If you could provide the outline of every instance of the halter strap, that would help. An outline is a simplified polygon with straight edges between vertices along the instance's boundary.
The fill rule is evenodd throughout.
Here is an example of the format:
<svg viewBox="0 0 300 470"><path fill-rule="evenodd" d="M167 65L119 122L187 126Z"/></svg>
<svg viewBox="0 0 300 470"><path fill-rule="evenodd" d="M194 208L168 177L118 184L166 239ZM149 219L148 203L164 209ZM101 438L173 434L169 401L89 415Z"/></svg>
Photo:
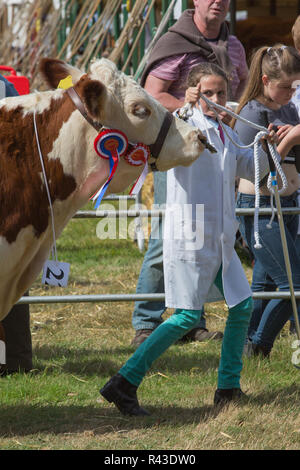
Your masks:
<svg viewBox="0 0 300 470"><path fill-rule="evenodd" d="M93 120L88 114L82 101L80 97L74 87L71 87L66 90L69 96L73 102L75 106L80 112L85 119L99 132L102 128L102 124L98 122Z"/></svg>
<svg viewBox="0 0 300 470"><path fill-rule="evenodd" d="M156 160L158 157L166 137L174 118L174 116L168 111L167 111L164 118L161 128L157 137L156 141L148 146L150 148L151 156ZM152 171L157 171L156 162L156 161L150 164Z"/></svg>

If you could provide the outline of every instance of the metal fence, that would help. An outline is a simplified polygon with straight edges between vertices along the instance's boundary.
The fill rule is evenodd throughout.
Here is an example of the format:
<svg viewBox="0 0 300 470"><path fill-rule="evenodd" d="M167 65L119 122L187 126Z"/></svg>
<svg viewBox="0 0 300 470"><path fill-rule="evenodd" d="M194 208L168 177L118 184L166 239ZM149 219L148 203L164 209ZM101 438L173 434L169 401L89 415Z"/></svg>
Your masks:
<svg viewBox="0 0 300 470"><path fill-rule="evenodd" d="M92 295L73 295L49 296L45 295L41 296L24 296L16 303L20 304L41 304L64 303L87 303L116 302L151 301L165 301L165 295L152 293L150 294L138 294L114 294ZM131 209L122 211L79 211L75 214L74 219L91 218L116 217L128 217L137 219L137 226L141 229L140 217L164 217L165 210L147 210ZM273 291L271 292L253 292L253 299L289 299L291 296L289 291ZM236 209L236 216L254 215L254 209ZM300 208L282 208L282 214L300 214ZM116 200L122 198L135 199L135 197L125 196L118 196L112 195L105 198L107 200ZM269 208L262 208L258 210L260 215L271 215L273 211ZM139 232L140 244L140 250L145 239L141 240L143 234ZM300 299L300 291L295 291L295 295L296 299ZM273 210L277 213L276 209Z"/></svg>
<svg viewBox="0 0 300 470"><path fill-rule="evenodd" d="M165 294L105 294L103 295L77 295L55 296L33 296L23 297L16 303L21 304L41 304L64 303L90 303L113 302L118 302L147 301L165 301ZM253 299L288 299L291 297L289 291L281 292L267 292L253 293ZM296 299L300 299L300 291L294 291Z"/></svg>

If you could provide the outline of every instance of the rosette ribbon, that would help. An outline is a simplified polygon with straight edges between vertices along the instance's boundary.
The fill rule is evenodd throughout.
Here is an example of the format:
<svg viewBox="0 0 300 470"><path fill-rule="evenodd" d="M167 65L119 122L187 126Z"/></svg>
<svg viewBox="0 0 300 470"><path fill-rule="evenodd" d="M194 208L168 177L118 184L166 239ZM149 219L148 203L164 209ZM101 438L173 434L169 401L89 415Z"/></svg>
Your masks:
<svg viewBox="0 0 300 470"><path fill-rule="evenodd" d="M141 174L132 187L129 194L132 195L138 194L144 182L148 172L148 166L147 162L150 155L150 148L142 143L138 143L130 147L129 149L124 157L125 161L129 164L133 166L139 166L144 165L144 168Z"/></svg>
<svg viewBox="0 0 300 470"><path fill-rule="evenodd" d="M96 138L94 142L94 147L96 152L100 157L105 159L109 159L110 169L110 173L108 178L102 187L93 195L91 199L95 201L95 208L98 208L105 193L116 171L119 161L120 156L126 152L128 146L128 142L127 138L124 133L118 130L112 129L107 129L100 132Z"/></svg>

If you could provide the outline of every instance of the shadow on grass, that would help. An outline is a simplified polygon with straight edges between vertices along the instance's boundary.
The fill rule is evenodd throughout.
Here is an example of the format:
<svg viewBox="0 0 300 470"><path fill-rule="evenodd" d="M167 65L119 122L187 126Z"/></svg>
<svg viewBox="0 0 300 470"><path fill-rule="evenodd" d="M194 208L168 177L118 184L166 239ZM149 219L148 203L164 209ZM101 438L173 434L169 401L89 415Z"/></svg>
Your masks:
<svg viewBox="0 0 300 470"><path fill-rule="evenodd" d="M294 408L294 407L300 409L300 385L293 384L288 387L274 390L270 390L264 391L258 394L254 395L249 394L249 403L257 405L271 404L280 405L285 409Z"/></svg>
<svg viewBox="0 0 300 470"><path fill-rule="evenodd" d="M159 407L149 406L141 400L141 404L150 412L151 416L139 417L122 416L113 405L98 406L58 405L40 405L21 404L1 407L1 418L0 437L23 436L39 433L50 433L56 435L66 433L80 433L92 431L94 435L104 435L112 432L125 431L163 427L186 425L191 424L196 425L206 423L215 419L222 410L211 405L189 408L170 406ZM257 407L275 404L280 408L286 409L293 405L293 407L300 406L299 386L294 385L275 391L264 392L235 406L241 407L253 405Z"/></svg>
<svg viewBox="0 0 300 470"><path fill-rule="evenodd" d="M85 433L92 430L94 435L103 435L120 430L136 430L160 426L167 426L189 424L198 424L203 423L215 418L219 412L214 406L205 406L197 408L167 407L161 408L148 406L147 408L152 415L144 417L138 417L122 416L115 407L109 408L104 408L89 406L82 407L78 406L57 406L17 405L15 406L4 406L1 410L1 418L0 437L26 436L39 433L49 433L57 435L67 433Z"/></svg>
<svg viewBox="0 0 300 470"><path fill-rule="evenodd" d="M52 369L57 371L57 365L51 365L51 362L58 362L61 370L66 372L82 374L88 376L97 374L106 376L116 373L126 360L130 358L134 351L133 347L122 347L107 349L95 349L81 348L71 349L67 347L57 346L42 346L34 348L35 364L35 369L42 371L46 368L48 373ZM156 361L150 372L185 372L189 370L197 368L202 373L217 369L219 362L219 355L204 350L203 353L187 351L186 354L181 346L179 352L173 349L169 350L165 353ZM118 361L114 358L120 358ZM124 357L123 363L121 358Z"/></svg>

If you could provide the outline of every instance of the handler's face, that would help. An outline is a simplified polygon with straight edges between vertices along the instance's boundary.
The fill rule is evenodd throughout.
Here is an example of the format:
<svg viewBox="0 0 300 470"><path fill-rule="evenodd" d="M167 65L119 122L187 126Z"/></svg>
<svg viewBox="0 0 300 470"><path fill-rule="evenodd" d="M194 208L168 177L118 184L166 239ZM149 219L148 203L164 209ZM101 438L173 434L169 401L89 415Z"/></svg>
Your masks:
<svg viewBox="0 0 300 470"><path fill-rule="evenodd" d="M282 76L280 80L271 80L264 74L262 78L264 86L264 93L265 97L269 98L276 104L280 106L287 104L291 99L296 89L296 86L299 84L300 74L288 76L282 73Z"/></svg>
<svg viewBox="0 0 300 470"><path fill-rule="evenodd" d="M227 84L225 80L221 77L216 75L209 75L201 78L200 85L200 90L203 95L207 98L213 102L222 106L226 106L227 96ZM215 118L215 113L209 107L204 100L200 98L200 103L203 111L205 115ZM217 110L216 110L219 114L221 113Z"/></svg>
<svg viewBox="0 0 300 470"><path fill-rule="evenodd" d="M224 21L227 14L229 8L230 0L194 0L195 14L205 22L209 21L218 20L220 24Z"/></svg>

